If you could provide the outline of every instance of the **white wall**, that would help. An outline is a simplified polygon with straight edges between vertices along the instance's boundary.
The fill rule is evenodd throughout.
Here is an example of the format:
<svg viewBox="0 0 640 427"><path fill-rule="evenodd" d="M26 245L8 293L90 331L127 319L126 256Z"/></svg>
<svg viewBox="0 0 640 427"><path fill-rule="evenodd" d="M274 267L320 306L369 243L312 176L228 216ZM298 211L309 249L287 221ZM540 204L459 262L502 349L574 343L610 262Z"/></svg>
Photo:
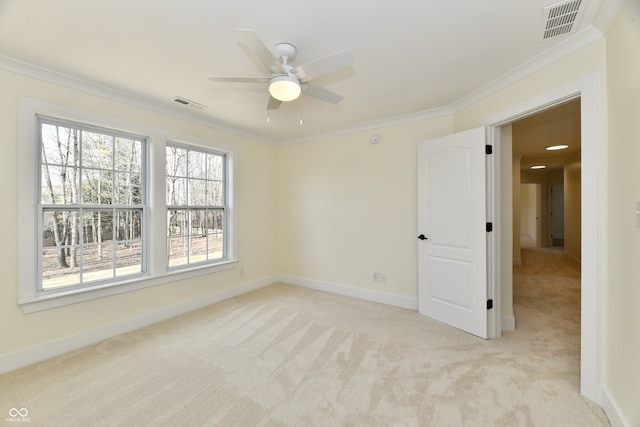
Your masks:
<svg viewBox="0 0 640 427"><path fill-rule="evenodd" d="M276 209L275 184L276 146L235 136L203 126L72 89L6 71L0 71L0 142L4 163L0 171L3 205L0 211L0 221L3 225L2 240L0 247L0 269L2 276L0 291L0 357L46 343L71 337L201 298L270 276L275 277L277 265L273 243L276 239ZM121 119L167 129L189 135L234 145L238 147L237 193L239 265L244 267L245 275L241 277L238 268L145 289L25 315L17 303L18 277L16 251L18 245L17 224L20 219L17 213L18 99L21 95Z"/></svg>

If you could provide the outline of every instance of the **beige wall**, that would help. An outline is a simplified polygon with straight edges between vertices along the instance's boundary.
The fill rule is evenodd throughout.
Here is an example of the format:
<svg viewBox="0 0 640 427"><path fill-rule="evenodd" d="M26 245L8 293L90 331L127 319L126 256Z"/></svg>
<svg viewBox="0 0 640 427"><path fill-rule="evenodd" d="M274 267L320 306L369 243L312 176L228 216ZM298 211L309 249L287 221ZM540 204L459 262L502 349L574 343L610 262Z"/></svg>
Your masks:
<svg viewBox="0 0 640 427"><path fill-rule="evenodd" d="M451 133L452 129L451 117L443 117L280 147L278 162L279 239L278 250L280 272L288 275L413 298L417 298L417 164L416 155L418 142ZM386 283L373 283L373 272L386 273ZM371 144L369 140L374 133L380 136L379 144Z"/></svg>
<svg viewBox="0 0 640 427"><path fill-rule="evenodd" d="M581 166L580 156L570 160L564 167L564 252L579 262L581 259Z"/></svg>
<svg viewBox="0 0 640 427"><path fill-rule="evenodd" d="M0 173L2 185L3 207L0 211L0 221L3 225L2 240L0 247L0 269L2 276L0 291L0 355L5 354L95 329L194 299L253 280L275 274L277 264L273 243L276 239L276 214L275 189L276 147L227 134L213 129L78 91L5 71L0 71L0 144L5 161ZM238 147L238 192L237 196L239 260L246 274L241 277L238 268L145 289L25 315L17 304L18 278L16 251L18 245L17 224L21 219L17 217L18 107L18 96L25 96L134 122L234 145Z"/></svg>
<svg viewBox="0 0 640 427"><path fill-rule="evenodd" d="M607 357L606 384L632 426L640 426L640 229L635 226L635 203L640 200L640 119L640 1L628 0L607 36L608 74L607 79L609 107L608 123L609 135L608 160L609 164L608 189L609 242L608 247L608 286L605 301L608 315L605 332L607 344L606 353Z"/></svg>
<svg viewBox="0 0 640 427"><path fill-rule="evenodd" d="M521 223L520 206L521 208L521 193L520 178L521 158L518 156L512 156L511 172L512 190L512 200L511 209L507 209L506 213L510 211L512 218L513 229L512 234L512 240L513 254L512 261L514 265L522 265L521 250L521 241L520 237Z"/></svg>
<svg viewBox="0 0 640 427"><path fill-rule="evenodd" d="M520 184L521 189L520 194L521 194L520 215L520 234L528 237L537 243L537 209L538 205L537 194L537 184L524 184Z"/></svg>

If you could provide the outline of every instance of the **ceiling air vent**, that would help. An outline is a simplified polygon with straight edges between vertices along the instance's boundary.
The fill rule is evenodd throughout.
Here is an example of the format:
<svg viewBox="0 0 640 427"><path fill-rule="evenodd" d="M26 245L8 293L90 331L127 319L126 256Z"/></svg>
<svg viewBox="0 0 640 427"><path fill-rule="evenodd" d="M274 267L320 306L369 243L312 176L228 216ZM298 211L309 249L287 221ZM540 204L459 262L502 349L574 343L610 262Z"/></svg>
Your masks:
<svg viewBox="0 0 640 427"><path fill-rule="evenodd" d="M188 100L188 99L176 96L173 100L174 101L180 104L198 109L204 109L207 107L194 101Z"/></svg>
<svg viewBox="0 0 640 427"><path fill-rule="evenodd" d="M541 39L545 40L570 33L574 28L581 14L582 10L580 7L584 2L583 0L567 0L545 7L543 13L543 19L541 27Z"/></svg>

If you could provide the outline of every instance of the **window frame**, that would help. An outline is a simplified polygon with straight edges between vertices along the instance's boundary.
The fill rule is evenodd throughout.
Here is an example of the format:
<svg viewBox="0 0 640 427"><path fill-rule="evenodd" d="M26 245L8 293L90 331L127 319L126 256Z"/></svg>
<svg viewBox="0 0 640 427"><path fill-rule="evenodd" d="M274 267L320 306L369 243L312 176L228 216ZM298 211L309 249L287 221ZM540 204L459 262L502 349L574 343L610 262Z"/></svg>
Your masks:
<svg viewBox="0 0 640 427"><path fill-rule="evenodd" d="M97 205L84 202L83 185L84 179L81 172L78 179L78 201L67 204L44 203L42 199L42 167L45 163L40 159L37 174L38 187L36 191L39 198L37 202L37 229L39 234L37 251L40 255L45 249L41 236L44 229L43 217L45 212L60 206L59 211L77 211L82 212L88 210L113 211L114 212L128 210L140 211L142 224L140 237L141 245L140 265L141 271L127 276L132 279L144 276L147 269L146 258L148 254L146 241L147 217L147 181L149 177L146 159L148 140L146 136L88 124L70 120L65 120L40 114L36 115L38 153L41 153L43 139L42 132L42 125L61 126L79 130L83 133L97 133L116 138L122 138L140 141L142 150L141 155L140 174L142 182L141 191L141 203L133 205L126 205L114 203ZM37 293L44 295L57 292L63 289L86 289L103 284L108 285L122 281L117 276L112 278L78 283L62 286L57 289L44 289L42 257L38 255L38 278ZM78 170L80 172L86 169L91 170L83 161L82 154L80 154ZM118 171L112 161L111 171L114 175ZM81 268L79 273L80 279L88 272ZM87 244L80 240L77 245L81 248ZM113 238L110 246L118 244L117 239ZM49 161L46 165L56 165ZM80 144L84 144L82 136ZM82 249L81 251L81 265L82 263ZM112 268L117 269L115 263ZM79 233L81 239L83 233Z"/></svg>
<svg viewBox="0 0 640 427"><path fill-rule="evenodd" d="M184 205L166 205L167 222L169 210L180 210L189 212L197 210L223 210L222 230L223 242L222 253L222 257L216 259L192 262L188 261L184 264L170 266L170 260L167 255L167 268L170 270L188 269L200 265L211 265L223 262L228 259L228 250L229 246L227 241L228 229L227 225L228 205L228 197L229 191L228 187L227 174L228 165L227 158L227 153L219 150L171 141L167 141L165 145L165 150L170 147L186 150L187 158L187 162L186 167L189 168L189 152L196 152L201 154L218 156L223 158L223 171L222 175L223 191L223 200L222 205L202 205L192 204L190 200ZM189 199L189 184L191 180L202 180L207 182L216 180L188 177L188 169L186 176L175 175L182 179L186 179L186 187L187 199ZM169 224L167 223L166 232L167 247L170 240L179 238L168 234ZM165 180L169 177L168 170L165 173ZM188 239L192 236L191 231L187 236L183 236ZM191 255L187 254L187 261Z"/></svg>
<svg viewBox="0 0 640 427"><path fill-rule="evenodd" d="M35 312L186 279L233 268L237 265L237 243L235 198L236 192L237 147L232 145L192 136L164 129L21 96L18 104L18 224L18 303L25 313ZM125 276L106 283L91 282L86 286L63 287L58 290L39 291L39 250L42 237L39 218L38 199L40 182L39 123L38 116L139 136L146 139L144 180L146 199L146 207L143 212L146 229L141 230L146 243L146 252L143 256L147 271L135 276ZM165 195L166 171L166 146L168 142L224 153L226 157L225 176L227 183L227 212L226 231L227 257L216 264L200 264L178 269L168 268L166 242L167 213Z"/></svg>

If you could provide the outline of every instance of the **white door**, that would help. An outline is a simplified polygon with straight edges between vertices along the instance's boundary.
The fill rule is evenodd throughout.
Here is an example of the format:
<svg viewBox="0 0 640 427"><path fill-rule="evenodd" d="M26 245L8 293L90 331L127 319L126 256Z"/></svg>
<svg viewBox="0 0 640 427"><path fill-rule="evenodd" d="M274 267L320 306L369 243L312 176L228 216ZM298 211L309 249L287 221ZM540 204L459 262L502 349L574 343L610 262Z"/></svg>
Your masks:
<svg viewBox="0 0 640 427"><path fill-rule="evenodd" d="M420 234L418 243L419 313L435 319L483 338L487 338L487 253L485 128L479 128L420 143L418 147L418 229Z"/></svg>

